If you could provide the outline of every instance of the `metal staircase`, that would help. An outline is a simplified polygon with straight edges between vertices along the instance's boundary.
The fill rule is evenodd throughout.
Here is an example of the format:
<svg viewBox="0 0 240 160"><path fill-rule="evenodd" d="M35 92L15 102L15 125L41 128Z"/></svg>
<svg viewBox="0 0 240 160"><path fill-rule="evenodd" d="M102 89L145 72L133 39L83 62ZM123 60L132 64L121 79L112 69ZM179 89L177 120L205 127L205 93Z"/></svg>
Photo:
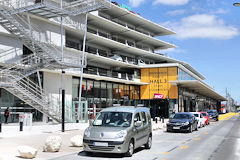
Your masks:
<svg viewBox="0 0 240 160"><path fill-rule="evenodd" d="M62 5L60 0L1 0L1 3L5 3L3 4L8 7L13 7L10 11L11 14L21 13L24 12L28 12L32 14L46 18L52 18L62 16L70 16L68 15L75 16L84 13L85 13L101 9L110 8L111 4L108 0L63 0L63 1Z"/></svg>
<svg viewBox="0 0 240 160"><path fill-rule="evenodd" d="M85 55L70 55L62 54L61 49L49 40L46 34L31 23L28 13L45 18L50 18L62 16L72 16L96 10L110 7L111 3L105 0L64 0L62 4L60 4L60 0L0 0L0 25L10 33L17 37L21 42L33 52L33 54L17 61L13 64L8 64L0 70L0 87L5 89L28 104L58 122L62 121L61 120L60 100L50 96L36 83L30 80L28 76L44 68L58 69L75 68L82 68L86 67L87 60ZM3 57L8 54L1 54L1 57ZM23 13L23 12L27 12L27 16ZM85 60L82 64L83 57Z"/></svg>

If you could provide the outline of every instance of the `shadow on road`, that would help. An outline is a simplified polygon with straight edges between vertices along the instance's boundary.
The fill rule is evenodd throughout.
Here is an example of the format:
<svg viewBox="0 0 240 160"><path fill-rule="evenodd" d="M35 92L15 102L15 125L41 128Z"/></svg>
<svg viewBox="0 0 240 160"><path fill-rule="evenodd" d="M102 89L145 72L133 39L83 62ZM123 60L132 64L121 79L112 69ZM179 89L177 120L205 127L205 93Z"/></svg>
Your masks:
<svg viewBox="0 0 240 160"><path fill-rule="evenodd" d="M89 153L91 154L84 152L86 151L82 151L78 153L78 156L83 157L92 157L107 158L123 158L125 157L124 154L118 154L114 153L116 154L110 153ZM145 149L143 148L145 147L141 147L136 149L135 148L134 154L135 154Z"/></svg>

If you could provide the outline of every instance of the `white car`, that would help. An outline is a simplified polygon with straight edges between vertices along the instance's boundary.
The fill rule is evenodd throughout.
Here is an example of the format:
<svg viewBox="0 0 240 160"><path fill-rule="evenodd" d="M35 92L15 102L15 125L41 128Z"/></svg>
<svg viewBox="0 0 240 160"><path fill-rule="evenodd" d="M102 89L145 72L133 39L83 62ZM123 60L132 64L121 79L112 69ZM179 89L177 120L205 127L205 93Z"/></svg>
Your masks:
<svg viewBox="0 0 240 160"><path fill-rule="evenodd" d="M194 115L198 121L198 128L204 127L205 125L205 121L207 120L203 117L202 113L196 112L191 112L193 115L194 113Z"/></svg>

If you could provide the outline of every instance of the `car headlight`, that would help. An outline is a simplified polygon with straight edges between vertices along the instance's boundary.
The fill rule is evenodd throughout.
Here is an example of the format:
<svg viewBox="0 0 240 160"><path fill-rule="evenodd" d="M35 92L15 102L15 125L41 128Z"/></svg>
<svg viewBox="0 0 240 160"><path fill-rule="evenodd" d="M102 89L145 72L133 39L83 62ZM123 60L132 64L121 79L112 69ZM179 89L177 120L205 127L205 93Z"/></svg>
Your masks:
<svg viewBox="0 0 240 160"><path fill-rule="evenodd" d="M183 125L188 125L189 123L190 122L187 122L183 123Z"/></svg>
<svg viewBox="0 0 240 160"><path fill-rule="evenodd" d="M90 132L88 128L84 131L84 135L87 137L90 137Z"/></svg>
<svg viewBox="0 0 240 160"><path fill-rule="evenodd" d="M122 138L126 136L127 135L127 131L126 130L122 130L116 134L115 138Z"/></svg>

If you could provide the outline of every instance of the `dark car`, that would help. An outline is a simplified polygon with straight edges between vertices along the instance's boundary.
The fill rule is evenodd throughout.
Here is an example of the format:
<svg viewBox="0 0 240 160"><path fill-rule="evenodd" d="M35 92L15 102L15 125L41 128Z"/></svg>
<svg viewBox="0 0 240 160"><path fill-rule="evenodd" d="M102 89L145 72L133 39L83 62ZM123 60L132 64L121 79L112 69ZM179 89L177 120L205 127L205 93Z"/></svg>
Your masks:
<svg viewBox="0 0 240 160"><path fill-rule="evenodd" d="M174 114L174 116L173 117L169 119L169 123L167 123L167 132L174 131L186 131L190 133L194 130L198 130L197 124L198 122L197 120L193 114L188 112L181 112Z"/></svg>
<svg viewBox="0 0 240 160"><path fill-rule="evenodd" d="M213 119L217 121L219 120L218 116L218 112L215 110L208 110L207 112L209 116L210 119Z"/></svg>

